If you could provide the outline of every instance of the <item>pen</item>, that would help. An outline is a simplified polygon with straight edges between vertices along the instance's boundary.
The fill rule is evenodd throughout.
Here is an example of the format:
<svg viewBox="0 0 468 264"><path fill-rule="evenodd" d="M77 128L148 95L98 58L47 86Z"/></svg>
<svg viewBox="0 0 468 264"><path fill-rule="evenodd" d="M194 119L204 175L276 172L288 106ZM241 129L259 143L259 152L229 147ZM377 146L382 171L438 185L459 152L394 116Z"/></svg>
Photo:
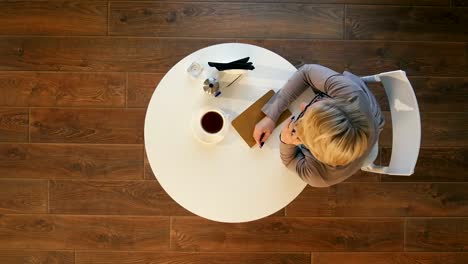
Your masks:
<svg viewBox="0 0 468 264"><path fill-rule="evenodd" d="M230 86L243 75L241 74L237 77L230 83L226 86L223 88L226 88Z"/></svg>
<svg viewBox="0 0 468 264"><path fill-rule="evenodd" d="M260 140L260 148L262 148L264 144L264 142L262 142L262 140L265 135L265 133L262 133L259 142Z"/></svg>

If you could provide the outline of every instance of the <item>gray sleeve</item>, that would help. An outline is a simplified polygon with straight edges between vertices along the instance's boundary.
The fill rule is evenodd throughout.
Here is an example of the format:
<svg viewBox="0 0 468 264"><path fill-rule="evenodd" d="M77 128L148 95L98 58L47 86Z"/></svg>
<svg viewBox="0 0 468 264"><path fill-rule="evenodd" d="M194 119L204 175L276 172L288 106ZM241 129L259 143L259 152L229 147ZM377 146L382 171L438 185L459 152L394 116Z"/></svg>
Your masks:
<svg viewBox="0 0 468 264"><path fill-rule="evenodd" d="M301 150L297 146L281 143L280 148L280 153L281 159L284 165L298 174L301 179L310 185L314 187L329 187L330 185L325 181L321 175L320 171L318 169L320 165L316 160L303 154Z"/></svg>
<svg viewBox="0 0 468 264"><path fill-rule="evenodd" d="M309 64L301 67L288 81L269 101L262 109L263 112L274 121L276 122L281 114L286 110L289 105L309 87L327 93L326 85L325 84L329 78L335 75L338 75L338 73L328 68L314 64Z"/></svg>

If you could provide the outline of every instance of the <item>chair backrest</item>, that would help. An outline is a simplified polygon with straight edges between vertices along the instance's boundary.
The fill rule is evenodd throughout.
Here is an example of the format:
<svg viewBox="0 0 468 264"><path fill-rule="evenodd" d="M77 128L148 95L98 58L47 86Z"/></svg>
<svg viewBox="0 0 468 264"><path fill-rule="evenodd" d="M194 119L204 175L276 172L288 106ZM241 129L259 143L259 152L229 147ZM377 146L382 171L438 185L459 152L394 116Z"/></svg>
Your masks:
<svg viewBox="0 0 468 264"><path fill-rule="evenodd" d="M419 110L416 97L412 87L404 71L399 70L395 71L382 73L372 76L362 78L366 81L380 81L383 85L389 102L392 121L392 130L393 134L392 149L390 163L388 167L384 167L371 164L362 168L363 170L380 173L395 175L403 175L408 176L413 174L419 153L421 137L421 127Z"/></svg>

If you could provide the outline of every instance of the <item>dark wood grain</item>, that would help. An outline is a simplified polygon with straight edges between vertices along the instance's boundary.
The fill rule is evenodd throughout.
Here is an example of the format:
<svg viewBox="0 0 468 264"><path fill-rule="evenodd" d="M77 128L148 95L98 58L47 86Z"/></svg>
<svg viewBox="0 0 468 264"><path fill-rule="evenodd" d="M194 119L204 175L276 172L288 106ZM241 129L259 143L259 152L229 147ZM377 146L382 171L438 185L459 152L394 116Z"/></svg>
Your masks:
<svg viewBox="0 0 468 264"><path fill-rule="evenodd" d="M89 214L106 215L110 214L121 215L157 215L164 216L191 215L191 213L184 209L171 199L162 188L157 181L72 181L56 180L50 182L50 212L57 214L73 214L84 215Z"/></svg>
<svg viewBox="0 0 468 264"><path fill-rule="evenodd" d="M0 248L5 249L32 249L65 250L69 249L84 250L166 250L169 248L169 217L113 217L91 216L70 216L48 215L0 215Z"/></svg>
<svg viewBox="0 0 468 264"><path fill-rule="evenodd" d="M254 3L302 3L329 4L358 4L381 5L397 5L422 6L450 6L450 0L254 0L256 1L248 0L221 0L223 1L215 0L205 0L202 2L231 2ZM132 0L114 0L111 2L128 2ZM179 0L164 0L164 2L182 2ZM185 2L200 2L197 0L186 0ZM455 0L454 1L462 2L465 0Z"/></svg>
<svg viewBox="0 0 468 264"><path fill-rule="evenodd" d="M74 252L70 251L16 251L8 251L0 250L0 263L11 264L74 264Z"/></svg>
<svg viewBox="0 0 468 264"><path fill-rule="evenodd" d="M406 240L405 249L408 251L468 251L468 218L452 218L418 219L414 219L407 219L406 228Z"/></svg>
<svg viewBox="0 0 468 264"><path fill-rule="evenodd" d="M0 1L0 10L2 10L2 16L0 16L0 34L7 35L107 35L107 3L104 1L46 1Z"/></svg>
<svg viewBox="0 0 468 264"><path fill-rule="evenodd" d="M451 113L448 115L445 113L421 113L421 124L422 122L421 130L424 131L422 134L421 146L428 147L439 147L437 146L446 147L459 147L468 145L468 126L466 125L468 120L468 112L462 113Z"/></svg>
<svg viewBox="0 0 468 264"><path fill-rule="evenodd" d="M45 38L33 37L0 37L0 70L30 70L53 71L79 71L106 72L121 71L156 72L165 73L181 59L195 51L210 45L228 42L235 42L235 39L167 39L145 38L99 38L89 37L85 38L79 37L49 37Z"/></svg>
<svg viewBox="0 0 468 264"><path fill-rule="evenodd" d="M464 7L468 6L468 1L466 0L452 0L453 5L456 6L466 6Z"/></svg>
<svg viewBox="0 0 468 264"><path fill-rule="evenodd" d="M464 183L342 183L326 189L308 187L292 202L287 207L287 216L382 216L393 217L416 216L464 216L468 215L468 184Z"/></svg>
<svg viewBox="0 0 468 264"><path fill-rule="evenodd" d="M218 43L232 42L236 39L182 39L173 38L165 39L143 38L62 38L9 37L0 39L0 70L39 70L82 71L112 71L167 72L174 64L187 55L201 48ZM466 48L465 43L408 42L354 41L300 40L256 40L238 39L239 42L255 44L269 49L284 57L297 66L307 63L319 63L339 71L348 70L356 74L365 75L400 69L405 70L408 75L429 76L465 76L467 71Z"/></svg>
<svg viewBox="0 0 468 264"><path fill-rule="evenodd" d="M426 112L420 114L421 122L421 147L464 147L468 145L468 126L466 126L468 115L467 113L438 113ZM392 137L391 118L389 112L384 112L386 123L384 129L381 134L379 144L384 147L390 147L392 144Z"/></svg>
<svg viewBox="0 0 468 264"><path fill-rule="evenodd" d="M468 78L455 78L433 77L408 77L411 83L417 99L420 112L466 112L468 103ZM376 97L382 110L389 111L389 103L383 87L380 83L373 83L368 85Z"/></svg>
<svg viewBox="0 0 468 264"><path fill-rule="evenodd" d="M338 71L347 70L358 75L368 75L401 69L405 71L410 76L466 76L467 69L466 48L464 43L413 42L360 41L330 41L308 40L239 40L243 42L253 44L269 49L284 57L296 66L312 63L318 63Z"/></svg>
<svg viewBox="0 0 468 264"><path fill-rule="evenodd" d="M142 73L128 73L128 78L127 107L147 107L152 95L160 81L164 76L164 74L160 74Z"/></svg>
<svg viewBox="0 0 468 264"><path fill-rule="evenodd" d="M372 251L398 251L403 249L403 221L398 219L325 219L280 217L276 218L267 218L253 222L237 224L228 224L212 222L200 218L190 217L174 217L172 221L171 240L172 238L172 249L186 251L258 251L280 251L284 252L301 251L357 251L361 250Z"/></svg>
<svg viewBox="0 0 468 264"><path fill-rule="evenodd" d="M47 213L48 193L48 182L45 180L28 180L6 179L2 179L0 182L0 214L17 213Z"/></svg>
<svg viewBox="0 0 468 264"><path fill-rule="evenodd" d="M65 144L0 144L0 178L28 178L51 179L107 179L118 180L143 179L143 146L139 145L87 145Z"/></svg>
<svg viewBox="0 0 468 264"><path fill-rule="evenodd" d="M359 171L349 178L344 181L347 182L379 182L380 180L381 175L379 174L362 171Z"/></svg>
<svg viewBox="0 0 468 264"><path fill-rule="evenodd" d="M468 39L468 9L460 8L406 7L372 6L355 6L351 5L347 7L346 16L346 39L354 39L365 40L369 39L386 40L455 41L467 41Z"/></svg>
<svg viewBox="0 0 468 264"><path fill-rule="evenodd" d="M306 38L343 39L343 19L344 11L342 5L318 5L283 3L200 3L146 3L124 2L111 2L110 9L110 35L139 35L165 37L209 37L214 38L218 37L231 38ZM229 20L233 23L224 23Z"/></svg>
<svg viewBox="0 0 468 264"><path fill-rule="evenodd" d="M31 110L31 142L77 143L98 143L139 144L143 143L143 132L145 111L142 109L68 109L46 108L36 108Z"/></svg>
<svg viewBox="0 0 468 264"><path fill-rule="evenodd" d="M165 253L135 252L124 252L120 253L110 252L76 252L76 264L158 264L245 264L310 264L310 253L289 253L285 254L271 253L237 253L233 254L225 253L175 253L171 252Z"/></svg>
<svg viewBox="0 0 468 264"><path fill-rule="evenodd" d="M313 253L313 264L334 264L338 263L355 264L362 264L366 263L379 264L464 264L468 258L468 253L426 253L403 252L399 253Z"/></svg>
<svg viewBox="0 0 468 264"><path fill-rule="evenodd" d="M42 106L51 107L58 106L62 107L77 106L102 107L121 107L125 106L125 74L121 73L103 73L99 74L89 73L45 73L23 72L0 72L0 106Z"/></svg>
<svg viewBox="0 0 468 264"><path fill-rule="evenodd" d="M0 107L0 142L28 142L28 133L29 113L27 108L8 108Z"/></svg>
<svg viewBox="0 0 468 264"><path fill-rule="evenodd" d="M147 157L146 153L145 151L144 168L144 178L147 180L156 180L156 178L152 168Z"/></svg>
<svg viewBox="0 0 468 264"><path fill-rule="evenodd" d="M388 182L468 182L468 165L467 161L468 153L468 149L464 148L455 148L424 148L420 149L419 155L414 174L409 177L400 176L384 175L381 176L381 181ZM382 148L381 151L383 158L386 162L387 166L391 153L391 149L387 148Z"/></svg>

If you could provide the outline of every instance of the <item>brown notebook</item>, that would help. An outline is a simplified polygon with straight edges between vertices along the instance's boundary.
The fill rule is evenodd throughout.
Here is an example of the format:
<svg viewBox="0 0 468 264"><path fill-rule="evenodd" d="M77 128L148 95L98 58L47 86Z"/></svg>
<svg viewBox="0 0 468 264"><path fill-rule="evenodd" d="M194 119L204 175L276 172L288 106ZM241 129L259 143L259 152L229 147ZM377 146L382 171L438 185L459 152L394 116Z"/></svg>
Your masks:
<svg viewBox="0 0 468 264"><path fill-rule="evenodd" d="M253 137L253 133L255 125L266 115L261 111L262 108L273 96L275 94L273 90L270 90L264 95L233 120L232 123L233 126L244 140L249 146L249 147L253 147L256 143ZM276 124L280 124L290 116L293 115L288 109L282 113L278 120Z"/></svg>

